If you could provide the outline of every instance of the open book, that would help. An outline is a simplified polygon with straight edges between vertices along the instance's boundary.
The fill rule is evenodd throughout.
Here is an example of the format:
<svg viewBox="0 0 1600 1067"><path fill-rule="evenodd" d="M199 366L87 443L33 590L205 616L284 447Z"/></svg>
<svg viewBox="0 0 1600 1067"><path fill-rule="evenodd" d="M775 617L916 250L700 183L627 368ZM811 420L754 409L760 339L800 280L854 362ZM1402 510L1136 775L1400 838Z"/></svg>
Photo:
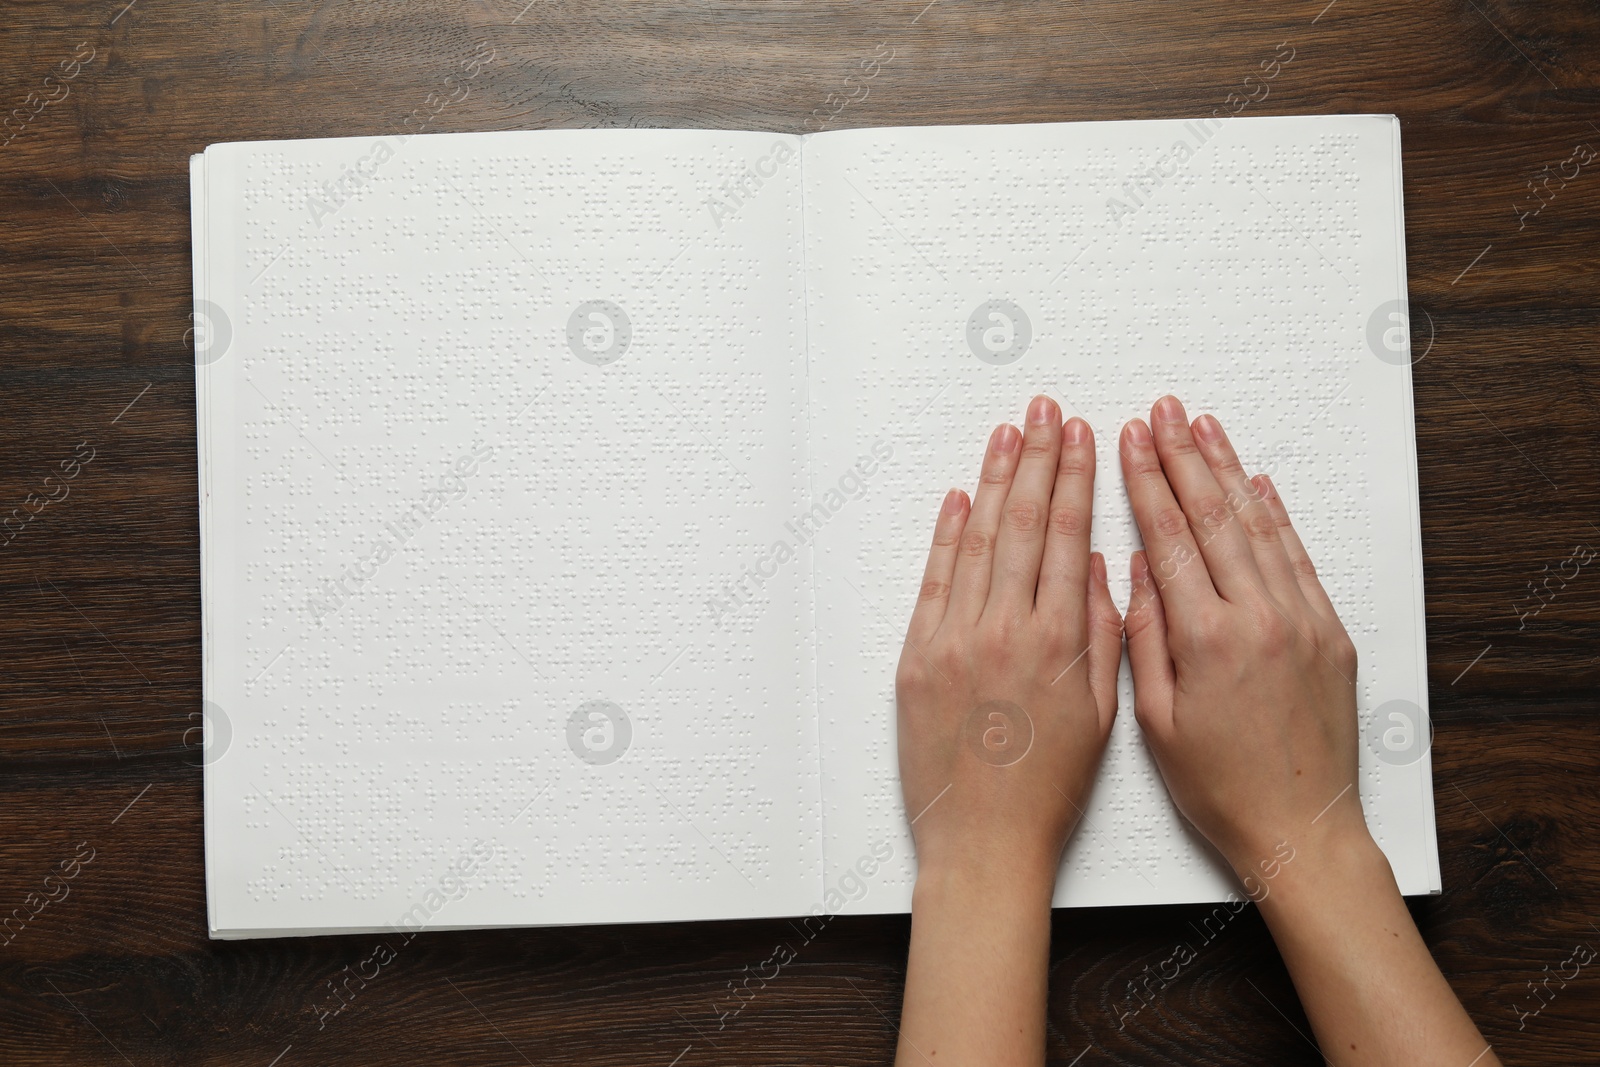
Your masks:
<svg viewBox="0 0 1600 1067"><path fill-rule="evenodd" d="M1043 391L1096 428L1100 461L1093 539L1125 604L1128 554L1137 544L1115 451L1118 428L1168 390L1223 420L1249 468L1273 474L1360 652L1365 812L1406 893L1437 892L1398 136L1394 117L1355 116L856 130L811 135L671 130L517 132L213 145L192 162L204 657L206 873L214 937L907 911L916 866L896 774L893 672L937 511L949 486L973 486L987 433ZM1138 734L1124 663L1121 710L1091 804L1066 854L1056 902L1065 906L1216 901L1238 891L1228 871L1176 813Z"/></svg>

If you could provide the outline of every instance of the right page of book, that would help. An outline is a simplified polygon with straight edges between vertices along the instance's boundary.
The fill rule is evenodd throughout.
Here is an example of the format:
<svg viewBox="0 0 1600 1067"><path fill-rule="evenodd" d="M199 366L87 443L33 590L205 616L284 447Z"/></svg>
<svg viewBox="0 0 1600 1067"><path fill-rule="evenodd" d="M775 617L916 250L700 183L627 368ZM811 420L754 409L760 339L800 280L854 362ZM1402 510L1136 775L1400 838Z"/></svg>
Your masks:
<svg viewBox="0 0 1600 1067"><path fill-rule="evenodd" d="M1361 795L1368 821L1407 894L1439 890L1428 743L1426 664L1410 360L1425 357L1426 321L1408 346L1398 121L1386 115L846 130L808 138L804 153L812 486L818 663L827 884L845 884L844 907L865 913L908 910L916 863L897 775L894 672L942 495L953 485L974 489L983 446L997 422L1019 422L1029 397L1044 392L1094 427L1098 460L1093 545L1106 554L1118 608L1128 603L1128 556L1140 543L1122 482L1116 444L1120 426L1168 392L1222 420L1250 472L1270 472L1360 653ZM1060 907L1214 901L1238 890L1231 873L1172 805L1134 719L1130 678L1123 662L1117 722L1086 813L1067 849L1055 900Z"/></svg>

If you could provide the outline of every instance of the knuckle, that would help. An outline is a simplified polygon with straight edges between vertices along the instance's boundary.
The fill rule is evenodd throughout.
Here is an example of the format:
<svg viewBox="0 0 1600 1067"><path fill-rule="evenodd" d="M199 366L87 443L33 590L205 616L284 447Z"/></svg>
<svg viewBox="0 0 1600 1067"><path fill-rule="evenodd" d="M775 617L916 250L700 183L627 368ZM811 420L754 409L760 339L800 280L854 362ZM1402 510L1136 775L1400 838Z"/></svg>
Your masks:
<svg viewBox="0 0 1600 1067"><path fill-rule="evenodd" d="M1094 472L1094 455L1091 449L1075 446L1063 449L1058 465L1058 473L1073 477L1087 476Z"/></svg>
<svg viewBox="0 0 1600 1067"><path fill-rule="evenodd" d="M976 530L968 530L961 536L960 551L963 556L974 559L983 559L992 555L994 548L994 538L985 532Z"/></svg>
<svg viewBox="0 0 1600 1067"><path fill-rule="evenodd" d="M1270 545L1278 540L1278 526L1269 514L1252 511L1246 511L1240 515L1240 522L1252 542Z"/></svg>
<svg viewBox="0 0 1600 1067"><path fill-rule="evenodd" d="M1359 655L1354 643L1345 633L1341 632L1334 640L1328 654L1334 663L1342 672L1352 676L1356 673L1359 663Z"/></svg>
<svg viewBox="0 0 1600 1067"><path fill-rule="evenodd" d="M1173 539L1181 536L1189 531L1189 521L1181 510L1174 506L1165 506L1155 511L1151 518L1151 528L1158 535L1164 538Z"/></svg>
<svg viewBox="0 0 1600 1067"><path fill-rule="evenodd" d="M1154 483L1158 481L1162 485L1167 485L1158 454L1153 449L1139 448L1130 453L1125 451L1123 461L1128 470L1141 477L1142 480Z"/></svg>
<svg viewBox="0 0 1600 1067"><path fill-rule="evenodd" d="M895 676L896 691L902 697L916 698L935 693L961 672L962 648L949 642L936 641L919 647L908 642L902 652Z"/></svg>
<svg viewBox="0 0 1600 1067"><path fill-rule="evenodd" d="M1052 507L1049 517L1050 532L1065 537L1075 537L1087 531L1089 527L1089 518L1083 509L1075 506L1058 504Z"/></svg>
<svg viewBox="0 0 1600 1067"><path fill-rule="evenodd" d="M1306 556L1302 555L1292 560L1292 567L1297 578L1306 581L1315 581L1317 577L1317 570L1313 562Z"/></svg>
<svg viewBox="0 0 1600 1067"><path fill-rule="evenodd" d="M1126 614L1120 621L1120 628L1130 641L1140 640L1144 634L1155 622L1155 607L1153 602L1145 601L1131 604Z"/></svg>
<svg viewBox="0 0 1600 1067"><path fill-rule="evenodd" d="M1011 477L1011 467L1001 459L985 464L980 475L980 484L984 485L1001 486L1009 484Z"/></svg>
<svg viewBox="0 0 1600 1067"><path fill-rule="evenodd" d="M1255 622L1255 630L1264 648L1269 654L1276 655L1286 652L1293 642L1295 635L1295 631L1278 611L1270 605L1264 605L1259 609Z"/></svg>
<svg viewBox="0 0 1600 1067"><path fill-rule="evenodd" d="M908 650L902 657L896 671L895 682L897 693L903 696L914 696L925 690L929 671L919 655L912 651Z"/></svg>
<svg viewBox="0 0 1600 1067"><path fill-rule="evenodd" d="M1026 620L1025 616L1032 608L1020 610L1001 610L993 613L991 623L985 630L992 650L1010 651L1016 649Z"/></svg>
<svg viewBox="0 0 1600 1067"><path fill-rule="evenodd" d="M1159 432L1157 437L1161 452L1167 456L1185 456L1198 454L1198 449L1186 427L1174 424L1169 428Z"/></svg>
<svg viewBox="0 0 1600 1067"><path fill-rule="evenodd" d="M1102 600L1091 598L1086 617L1087 621L1091 628L1119 635L1123 632L1123 615L1109 598Z"/></svg>
<svg viewBox="0 0 1600 1067"><path fill-rule="evenodd" d="M1195 528L1213 531L1220 529L1232 515L1224 497L1208 494L1197 498L1189 512L1190 522Z"/></svg>
<svg viewBox="0 0 1600 1067"><path fill-rule="evenodd" d="M1278 522L1265 510L1247 508L1238 515L1238 521L1245 529L1245 533L1250 535L1252 541L1278 541Z"/></svg>
<svg viewBox="0 0 1600 1067"><path fill-rule="evenodd" d="M1218 610L1202 607L1191 614L1187 625L1183 630L1185 641L1191 647L1204 651L1218 650L1230 643L1230 635L1226 617Z"/></svg>
<svg viewBox="0 0 1600 1067"><path fill-rule="evenodd" d="M1010 661L1018 646L1016 638L1020 625L1020 618L1010 614L1002 614L997 616L980 632L975 651L987 663L1005 663Z"/></svg>
<svg viewBox="0 0 1600 1067"><path fill-rule="evenodd" d="M1025 436L1019 455L1023 458L1053 458L1055 449L1054 443L1047 434Z"/></svg>
<svg viewBox="0 0 1600 1067"><path fill-rule="evenodd" d="M1025 499L1008 502L1005 511L1005 520L1008 528L1015 533L1031 533L1040 529L1043 523L1043 510L1038 503Z"/></svg>
<svg viewBox="0 0 1600 1067"><path fill-rule="evenodd" d="M925 603L939 602L948 600L952 588L949 583L940 579L925 579L922 584L919 591L919 601Z"/></svg>
<svg viewBox="0 0 1600 1067"><path fill-rule="evenodd" d="M1071 640L1072 635L1068 634L1068 643L1076 645L1071 654L1076 655L1083 650L1086 644L1091 644L1102 637L1116 641L1120 650L1120 642L1125 632L1123 619L1120 614L1114 612L1101 615L1092 613L1087 622L1088 633L1075 641Z"/></svg>
<svg viewBox="0 0 1600 1067"><path fill-rule="evenodd" d="M961 672L966 655L965 647L952 642L940 644L929 653L930 675L934 668L946 678L953 678Z"/></svg>
<svg viewBox="0 0 1600 1067"><path fill-rule="evenodd" d="M1050 663L1063 656L1070 658L1069 647L1073 644L1072 635L1065 625L1055 622L1046 622L1039 628L1037 642L1042 663Z"/></svg>
<svg viewBox="0 0 1600 1067"><path fill-rule="evenodd" d="M1217 471L1230 475L1244 475L1243 467L1237 456L1229 450L1224 449L1208 461Z"/></svg>

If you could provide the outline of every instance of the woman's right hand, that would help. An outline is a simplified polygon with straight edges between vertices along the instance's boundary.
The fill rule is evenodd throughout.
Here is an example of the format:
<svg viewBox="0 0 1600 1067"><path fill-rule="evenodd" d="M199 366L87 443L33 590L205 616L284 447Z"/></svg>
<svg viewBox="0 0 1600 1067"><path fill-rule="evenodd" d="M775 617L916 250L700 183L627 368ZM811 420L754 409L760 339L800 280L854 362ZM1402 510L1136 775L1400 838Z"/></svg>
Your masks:
<svg viewBox="0 0 1600 1067"><path fill-rule="evenodd" d="M1274 488L1265 476L1250 480L1218 421L1208 414L1190 424L1181 404L1169 395L1156 403L1149 426L1137 418L1124 428L1120 444L1127 490L1146 547L1131 560L1133 591L1125 623L1134 684L1136 716L1178 809L1222 852L1253 896L1252 876L1309 838L1369 839L1357 791L1356 653Z"/></svg>

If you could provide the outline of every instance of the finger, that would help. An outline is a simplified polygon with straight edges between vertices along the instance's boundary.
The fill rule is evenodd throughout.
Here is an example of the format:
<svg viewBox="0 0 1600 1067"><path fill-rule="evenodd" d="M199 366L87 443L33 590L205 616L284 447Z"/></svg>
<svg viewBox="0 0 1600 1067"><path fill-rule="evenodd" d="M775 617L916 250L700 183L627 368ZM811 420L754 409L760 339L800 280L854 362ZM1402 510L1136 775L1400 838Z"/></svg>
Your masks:
<svg viewBox="0 0 1600 1067"><path fill-rule="evenodd" d="M1148 557L1154 577L1176 611L1191 611L1219 599L1186 517L1175 498L1157 454L1151 432L1142 420L1134 419L1124 427L1120 447L1126 488Z"/></svg>
<svg viewBox="0 0 1600 1067"><path fill-rule="evenodd" d="M1048 509L1048 520L1035 607L1036 612L1054 621L1073 636L1085 633L1087 583L1089 579L1089 553L1095 462L1094 441L1091 428L1081 418L1072 418L1061 428L1061 447Z"/></svg>
<svg viewBox="0 0 1600 1067"><path fill-rule="evenodd" d="M1046 523L1062 440L1061 411L1054 401L1043 395L1035 397L1029 406L1017 468L1005 502L995 548L995 558L988 604L1004 610L1031 613L1039 581L1040 562L1046 540Z"/></svg>
<svg viewBox="0 0 1600 1067"><path fill-rule="evenodd" d="M952 488L945 497L937 520L918 598L907 633L907 640L918 646L926 644L935 633L946 612L956 563L957 549L968 512L969 503L965 491Z"/></svg>
<svg viewBox="0 0 1600 1067"><path fill-rule="evenodd" d="M1131 561L1132 592L1124 624L1133 679L1135 714L1142 730L1159 736L1171 726L1175 673L1168 647L1166 623L1163 601L1145 552L1134 552Z"/></svg>
<svg viewBox="0 0 1600 1067"><path fill-rule="evenodd" d="M1109 731L1117 711L1117 680L1122 654L1122 620L1110 593L1104 556L1097 552L1091 555L1088 595L1088 681L1099 713L1102 732Z"/></svg>
<svg viewBox="0 0 1600 1067"><path fill-rule="evenodd" d="M979 484L959 545L951 598L945 617L974 623L982 613L989 595L996 539L1006 498L1009 492L1016 464L1020 435L1014 426L1003 424L992 433L985 455Z"/></svg>
<svg viewBox="0 0 1600 1067"><path fill-rule="evenodd" d="M1256 476L1254 483L1261 491L1264 503L1277 525L1280 539L1302 594L1309 605L1320 614L1334 621L1338 621L1337 611L1317 576L1316 569L1293 526L1284 504L1270 478L1265 474Z"/></svg>
<svg viewBox="0 0 1600 1067"><path fill-rule="evenodd" d="M1263 581L1254 560L1247 538L1237 522L1216 479L1196 446L1182 404L1170 395L1159 400L1152 411L1152 427L1158 453L1169 484L1192 527L1214 587L1224 599L1238 604L1261 590Z"/></svg>
<svg viewBox="0 0 1600 1067"><path fill-rule="evenodd" d="M1194 421L1192 428L1202 455L1227 498L1228 507L1235 513L1267 590L1278 603L1285 606L1305 602L1280 536L1278 524L1268 508L1259 489L1249 480L1220 422L1213 415L1207 414Z"/></svg>

